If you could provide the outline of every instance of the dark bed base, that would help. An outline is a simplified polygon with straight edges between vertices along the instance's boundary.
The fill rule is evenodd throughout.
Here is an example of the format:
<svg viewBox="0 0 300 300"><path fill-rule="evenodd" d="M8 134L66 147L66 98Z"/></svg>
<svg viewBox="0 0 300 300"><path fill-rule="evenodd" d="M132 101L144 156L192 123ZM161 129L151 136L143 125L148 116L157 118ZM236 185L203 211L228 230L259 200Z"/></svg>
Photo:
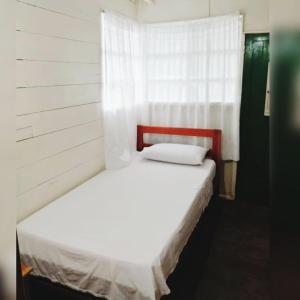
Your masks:
<svg viewBox="0 0 300 300"><path fill-rule="evenodd" d="M30 276L29 281L30 299L27 300L106 300L104 299L95 297L87 293L80 292L67 287L57 283L54 283L47 279L40 277Z"/></svg>
<svg viewBox="0 0 300 300"><path fill-rule="evenodd" d="M163 300L182 299L180 293L184 290L184 299L188 299L187 293L193 290L193 283L196 281L192 278L199 278L202 274L204 264L209 253L212 237L220 217L222 205L220 200L214 196L211 200L209 205L200 219L180 257L179 262L175 270L168 279L168 284L171 290L171 294L162 298ZM57 283L53 283L49 280L44 278L29 275L28 286L30 293L30 300L106 300L102 298L98 298L86 293L76 291Z"/></svg>

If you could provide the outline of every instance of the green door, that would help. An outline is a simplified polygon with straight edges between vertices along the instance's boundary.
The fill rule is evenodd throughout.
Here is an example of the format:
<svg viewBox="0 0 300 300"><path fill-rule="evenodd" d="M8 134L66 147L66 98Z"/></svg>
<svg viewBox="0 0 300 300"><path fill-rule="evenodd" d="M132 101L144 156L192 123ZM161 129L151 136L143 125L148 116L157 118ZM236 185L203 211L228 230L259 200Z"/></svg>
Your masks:
<svg viewBox="0 0 300 300"><path fill-rule="evenodd" d="M240 159L238 166L236 192L237 200L261 204L267 204L269 201L269 117L264 115L269 59L269 34L247 34L245 44L244 68L243 75L243 84L240 121Z"/></svg>

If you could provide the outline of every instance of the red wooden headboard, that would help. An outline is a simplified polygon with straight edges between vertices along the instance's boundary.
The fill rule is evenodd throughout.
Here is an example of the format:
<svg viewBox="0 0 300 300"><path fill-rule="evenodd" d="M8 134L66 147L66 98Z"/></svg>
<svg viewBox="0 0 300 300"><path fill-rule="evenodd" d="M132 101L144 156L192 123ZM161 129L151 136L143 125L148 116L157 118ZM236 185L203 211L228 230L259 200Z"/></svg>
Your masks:
<svg viewBox="0 0 300 300"><path fill-rule="evenodd" d="M218 170L221 160L221 130L213 129L205 129L185 128L163 127L146 126L138 125L137 128L137 150L142 151L144 147L152 146L150 144L144 143L143 135L146 133L157 134L177 135L182 136L188 136L205 137L212 138L212 149L210 149L208 156L215 160Z"/></svg>

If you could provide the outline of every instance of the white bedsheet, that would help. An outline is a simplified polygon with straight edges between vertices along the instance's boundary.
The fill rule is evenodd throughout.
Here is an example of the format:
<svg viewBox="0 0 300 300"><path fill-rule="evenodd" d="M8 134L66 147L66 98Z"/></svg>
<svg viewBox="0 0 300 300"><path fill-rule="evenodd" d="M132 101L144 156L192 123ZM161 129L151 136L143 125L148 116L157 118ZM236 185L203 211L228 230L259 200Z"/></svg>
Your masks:
<svg viewBox="0 0 300 300"><path fill-rule="evenodd" d="M150 161L139 158L128 167L117 171L105 171L65 195L20 223L18 227L20 250L23 261L33 266L35 275L42 276L77 290L89 292L94 295L112 300L154 300L170 292L166 282L168 275L174 270L180 254L204 209L208 204L213 191L212 182L215 172L215 163L211 160L206 160L202 166L190 166Z"/></svg>

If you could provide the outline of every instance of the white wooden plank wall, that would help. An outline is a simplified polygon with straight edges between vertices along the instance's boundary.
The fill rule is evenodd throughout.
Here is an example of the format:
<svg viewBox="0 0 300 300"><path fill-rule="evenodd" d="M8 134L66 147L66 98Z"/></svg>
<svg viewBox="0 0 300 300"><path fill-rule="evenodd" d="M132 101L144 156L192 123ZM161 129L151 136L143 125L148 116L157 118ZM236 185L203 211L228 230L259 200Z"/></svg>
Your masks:
<svg viewBox="0 0 300 300"><path fill-rule="evenodd" d="M102 170L104 166L102 119L101 106L101 81L99 16L101 9L112 9L133 17L136 15L136 7L130 0L16 0L17 18L16 31L17 45L16 50L17 86L16 90L17 158L17 186L18 220L21 220Z"/></svg>

